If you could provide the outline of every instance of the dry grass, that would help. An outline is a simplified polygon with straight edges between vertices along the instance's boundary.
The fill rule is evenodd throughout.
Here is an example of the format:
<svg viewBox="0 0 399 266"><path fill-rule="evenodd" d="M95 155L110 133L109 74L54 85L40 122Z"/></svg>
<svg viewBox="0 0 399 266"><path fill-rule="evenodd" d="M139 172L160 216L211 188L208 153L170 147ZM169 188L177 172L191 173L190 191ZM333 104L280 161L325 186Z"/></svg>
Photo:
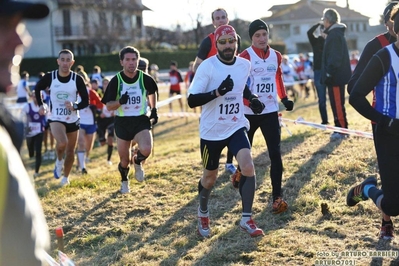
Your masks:
<svg viewBox="0 0 399 266"><path fill-rule="evenodd" d="M342 141L330 141L328 132L301 125L287 124L293 135L289 136L286 130L282 129L282 148L284 167L283 190L290 207L286 213L275 215L271 214L271 188L269 174L270 163L264 141L259 130L255 136L253 152L257 176L257 190L253 208L254 218L266 234L263 238L252 239L238 229L241 210L240 196L230 183L228 174L224 172L225 157L221 157L220 175L211 195L210 204L212 238L202 239L196 235L197 184L202 172L200 161L198 129L198 117L185 118L161 116L155 128L155 153L145 164L146 180L142 183L131 180L131 194L125 195L119 194L120 178L117 169L118 158L116 150L113 155L114 166L106 165L106 147L95 148L88 166L89 175L82 176L76 172L71 173L71 186L59 189L58 181L52 177L53 161L43 165L41 176L36 179L36 186L42 202L52 237L51 256L56 254L54 229L62 225L65 233L66 253L79 265L314 265L316 260L325 258L321 252L331 256L333 252L399 249L395 242L385 242L378 239L380 217L375 206L369 200L350 209L345 205L346 193L351 186L370 175L377 175L376 160L372 140L355 136ZM295 119L302 116L305 120L318 123L320 119L316 99L298 100L293 112L282 112L284 118ZM370 132L371 128L368 121L363 118L347 104L348 117L350 128ZM399 261L389 258L356 257L354 261L345 261L351 265L397 265ZM331 214L323 215L320 206L323 202L328 205ZM26 164L31 167L34 161L25 159ZM160 113L167 111L166 107L160 109ZM332 116L329 110L330 123Z"/></svg>

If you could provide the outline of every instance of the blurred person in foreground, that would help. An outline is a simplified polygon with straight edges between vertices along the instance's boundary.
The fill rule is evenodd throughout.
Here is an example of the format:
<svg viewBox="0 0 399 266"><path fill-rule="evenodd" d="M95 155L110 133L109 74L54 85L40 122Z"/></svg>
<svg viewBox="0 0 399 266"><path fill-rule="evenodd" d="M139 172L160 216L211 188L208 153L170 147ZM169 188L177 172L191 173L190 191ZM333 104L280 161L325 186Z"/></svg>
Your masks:
<svg viewBox="0 0 399 266"><path fill-rule="evenodd" d="M380 238L385 239L394 239L394 228L391 216L399 216L399 195L397 192L399 188L399 180L397 176L399 169L399 93L398 89L399 61L399 43L396 39L396 41L379 50L371 57L363 71L352 88L350 94L349 103L363 116L373 122L373 136L382 188L377 189L377 179L373 177L366 178L361 184L354 187L349 191L347 198L347 206L353 206L363 200L372 199L375 204L382 213L382 223L380 231ZM393 21L393 29L397 38L399 33L399 5L395 5L392 10L391 17ZM373 101L371 105L367 97L370 92L373 92Z"/></svg>
<svg viewBox="0 0 399 266"><path fill-rule="evenodd" d="M0 100L0 223L0 265L45 265L46 250L50 249L50 238L42 207L32 182L22 162L19 152L23 139L23 123L15 121L13 117ZM40 19L46 17L49 13L48 7L44 4L40 4L7 0L1 0L0 5L0 90L1 94L5 94L12 90L12 76L18 75L19 66L12 64L14 56L22 56L24 46L29 47L32 38L25 29L25 25L21 23L23 19Z"/></svg>
<svg viewBox="0 0 399 266"><path fill-rule="evenodd" d="M323 11L323 25L325 29L324 32L326 36L322 55L321 76L321 83L326 85L327 87L330 103L334 118L334 127L348 128L348 124L345 106L345 87L349 80L352 72L350 66L349 53L345 36L346 25L341 23L341 19L339 14L334 8L328 8ZM333 132L330 137L331 140L341 140L349 136L348 135L340 132Z"/></svg>
<svg viewBox="0 0 399 266"><path fill-rule="evenodd" d="M271 164L270 169L270 175L272 187L272 212L276 214L284 212L288 209L288 204L283 199L281 185L282 187L283 164L280 146L281 142L281 131L278 114L279 108L279 103L278 98L280 98L287 111L292 111L294 104L287 96L283 80L281 67L282 57L281 53L273 49L269 45L269 29L266 23L262 19L258 19L251 22L249 26L249 35L253 45L241 52L240 57L247 59L251 62L251 69L248 82L247 83L252 94L258 97L265 107L261 113L255 113L250 107L248 100L244 100L245 107L244 108L245 117L249 120L250 126L248 133L249 140L252 146L254 135L259 127L266 143ZM233 185L238 183L240 179L240 173L233 174ZM268 66L277 66L272 68Z"/></svg>
<svg viewBox="0 0 399 266"><path fill-rule="evenodd" d="M252 207L254 199L256 183L255 171L248 138L249 122L245 116L243 98L248 99L255 113L261 113L264 107L256 95L252 94L246 84L251 68L249 61L236 56L237 44L237 37L235 29L229 25L222 25L215 30L215 40L218 53L203 62L199 67L189 88L188 104L191 108L202 106L200 125L200 148L203 167L203 174L198 184L199 205L198 210L198 234L203 237L209 237L211 233L208 204L211 191L217 179L220 154L226 146L235 156L241 169L241 178L238 187L242 202L242 213L239 227L253 238L264 234L262 229L258 228L252 217Z"/></svg>
<svg viewBox="0 0 399 266"><path fill-rule="evenodd" d="M393 28L393 22L390 18L391 12L394 6L399 3L398 1L391 1L385 8L383 12L384 19L384 23L386 27L387 31L376 36L371 40L367 43L362 52L358 62L349 81L347 88L348 93L350 94L355 84L368 63L374 54L384 47L390 44L395 42L397 40L396 35ZM394 238L393 231L392 222L389 215L382 213L382 222L380 234L381 238ZM376 121L371 121L373 136L375 146L375 139L374 137ZM374 91L373 92L373 101L372 106L375 106Z"/></svg>

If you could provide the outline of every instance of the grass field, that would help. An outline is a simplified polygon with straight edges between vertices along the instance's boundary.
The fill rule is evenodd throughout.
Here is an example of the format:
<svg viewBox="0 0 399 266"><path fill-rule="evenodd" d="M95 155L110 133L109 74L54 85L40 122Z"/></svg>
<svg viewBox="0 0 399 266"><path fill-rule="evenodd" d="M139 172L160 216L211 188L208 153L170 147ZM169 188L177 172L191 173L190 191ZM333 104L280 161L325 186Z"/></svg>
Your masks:
<svg viewBox="0 0 399 266"><path fill-rule="evenodd" d="M131 179L131 193L126 195L119 194L120 178L117 168L118 156L115 149L112 159L114 165L110 166L106 163L106 147L98 147L94 149L87 167L88 175L82 176L75 169L70 176L71 186L59 188L59 181L54 179L52 173L54 162L46 161L42 167L40 176L34 181L43 206L52 238L51 256L56 254L55 228L62 225L65 235L65 253L78 265L313 265L320 261L337 265L399 265L399 259L390 257L372 257L369 251L391 250L398 254L399 250L396 242L379 240L378 236L381 217L371 201L363 202L352 208L346 206L346 193L352 185L371 175L379 176L372 140L353 136L341 141L329 141L331 132L286 122L292 136L283 128L281 147L284 165L283 186L284 197L289 205L289 211L276 215L271 214L271 187L269 173L270 163L266 146L259 130L256 134L252 151L256 169L257 187L253 209L253 218L265 233L264 237L253 239L239 230L241 203L239 193L231 186L229 174L224 172L225 156L220 159L219 177L210 197L211 238L201 240L196 233L197 216L197 184L202 172L199 148L198 117L167 117L168 107L159 108L160 118L154 129L154 152L145 164L146 178L143 184ZM292 112L281 111L283 118L292 119L302 117L307 121L317 123L321 122L316 101L312 96L308 99L298 99ZM367 132L371 131L371 124L347 104L349 128ZM29 173L33 174L33 160L25 158ZM321 203L327 204L329 212L323 216L321 210ZM328 103L329 121L333 124L332 114ZM178 111L178 104L174 101L174 109ZM167 97L163 92L161 100Z"/></svg>

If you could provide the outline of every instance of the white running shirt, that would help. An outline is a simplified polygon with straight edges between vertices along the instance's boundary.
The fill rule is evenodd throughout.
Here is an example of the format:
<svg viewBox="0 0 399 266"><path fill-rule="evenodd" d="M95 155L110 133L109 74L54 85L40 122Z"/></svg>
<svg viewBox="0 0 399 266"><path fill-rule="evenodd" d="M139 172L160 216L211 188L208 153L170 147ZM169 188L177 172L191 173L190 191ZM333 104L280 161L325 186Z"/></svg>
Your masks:
<svg viewBox="0 0 399 266"><path fill-rule="evenodd" d="M250 62L244 58L236 57L236 62L232 65L227 65L221 62L216 55L203 61L197 70L193 80L188 90L188 94L196 94L209 92L218 88L221 83L229 74L233 80L234 84L233 90L227 93L223 96L220 96L202 106L200 125L200 138L207 140L223 140L229 137L239 129L245 126L249 131L249 122L244 115L243 91L249 75L250 67Z"/></svg>
<svg viewBox="0 0 399 266"><path fill-rule="evenodd" d="M69 111L65 106L65 101L69 101L73 103L77 103L77 95L78 93L76 83L76 73L71 72L71 77L68 83L63 83L59 81L57 77L58 73L58 69L52 72L52 80L50 88L50 106L51 106L48 118L53 121L58 121L68 123L72 123L76 122L79 118L79 113L77 110L73 111Z"/></svg>
<svg viewBox="0 0 399 266"><path fill-rule="evenodd" d="M278 61L276 53L273 49L269 49L271 54L265 59L259 57L255 52L252 47L246 49L250 56L251 66L250 78L250 82L249 86L252 93L258 95L260 101L264 103L265 107L261 114L265 114L278 111L279 107L276 79L276 73L278 69ZM247 106L245 106L245 114L254 115L253 111Z"/></svg>

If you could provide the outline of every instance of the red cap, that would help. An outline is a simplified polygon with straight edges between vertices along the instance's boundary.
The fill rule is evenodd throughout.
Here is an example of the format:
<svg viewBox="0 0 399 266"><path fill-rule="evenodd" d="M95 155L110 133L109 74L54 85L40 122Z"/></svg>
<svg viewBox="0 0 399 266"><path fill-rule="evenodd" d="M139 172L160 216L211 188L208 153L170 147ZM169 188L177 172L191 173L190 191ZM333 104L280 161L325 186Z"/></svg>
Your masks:
<svg viewBox="0 0 399 266"><path fill-rule="evenodd" d="M215 40L217 41L221 36L225 35L229 35L234 38L237 39L236 31L235 30L232 26L228 25L221 25L223 26L219 26L215 31Z"/></svg>
<svg viewBox="0 0 399 266"><path fill-rule="evenodd" d="M63 228L61 227L59 227L55 229L56 236L59 237L63 237L64 235Z"/></svg>

